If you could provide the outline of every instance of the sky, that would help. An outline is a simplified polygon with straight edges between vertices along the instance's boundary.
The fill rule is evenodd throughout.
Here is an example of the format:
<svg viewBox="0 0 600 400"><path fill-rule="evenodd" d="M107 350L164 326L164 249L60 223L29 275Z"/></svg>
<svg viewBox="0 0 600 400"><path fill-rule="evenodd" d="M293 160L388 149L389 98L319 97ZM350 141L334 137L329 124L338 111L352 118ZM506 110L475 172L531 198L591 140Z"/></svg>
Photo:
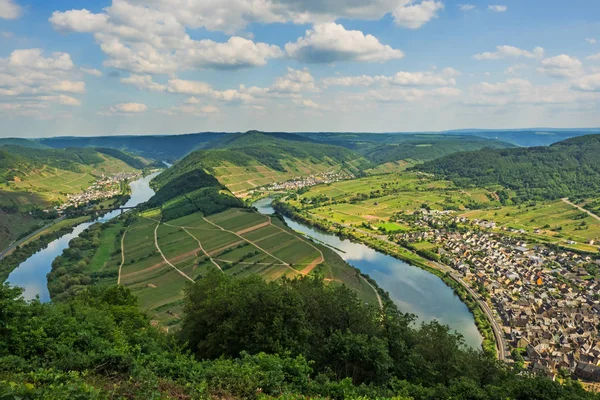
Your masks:
<svg viewBox="0 0 600 400"><path fill-rule="evenodd" d="M466 128L600 127L600 0L583 0L281 0L0 0L0 137L37 137L79 135L164 134L210 131L324 131L391 132L435 131Z"/></svg>

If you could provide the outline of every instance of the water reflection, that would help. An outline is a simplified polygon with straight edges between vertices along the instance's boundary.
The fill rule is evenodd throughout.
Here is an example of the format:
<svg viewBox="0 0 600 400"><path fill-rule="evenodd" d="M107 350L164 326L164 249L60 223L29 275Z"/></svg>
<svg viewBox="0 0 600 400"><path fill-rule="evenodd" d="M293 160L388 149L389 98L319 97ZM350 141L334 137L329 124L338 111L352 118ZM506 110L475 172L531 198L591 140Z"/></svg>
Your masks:
<svg viewBox="0 0 600 400"><path fill-rule="evenodd" d="M62 254L63 250L67 248L70 241L90 226L96 222L86 222L75 227L72 233L63 236L49 243L47 247L31 256L17 267L8 277L7 282L14 286L18 286L24 288L23 297L28 300L33 299L38 295L41 302L46 302L50 301L50 297L47 287L47 275L51 270L52 261L58 256ZM150 180L159 173L155 173L130 183L132 191L130 200L124 205L127 207L133 207L148 200L154 195L154 191L150 187ZM119 211L113 211L96 220L100 222L106 222L122 213Z"/></svg>
<svg viewBox="0 0 600 400"><path fill-rule="evenodd" d="M467 308L454 293L443 281L436 276L416 267L374 250L364 245L341 239L334 235L321 232L285 217L286 222L292 229L305 234L329 245L347 262L373 278L384 290L388 291L392 299L402 311L417 315L420 321L428 321L437 320L462 334L467 344L473 347L480 347L482 339L475 325L473 317ZM253 204L262 214L272 214L274 211L270 205L271 199L264 199Z"/></svg>

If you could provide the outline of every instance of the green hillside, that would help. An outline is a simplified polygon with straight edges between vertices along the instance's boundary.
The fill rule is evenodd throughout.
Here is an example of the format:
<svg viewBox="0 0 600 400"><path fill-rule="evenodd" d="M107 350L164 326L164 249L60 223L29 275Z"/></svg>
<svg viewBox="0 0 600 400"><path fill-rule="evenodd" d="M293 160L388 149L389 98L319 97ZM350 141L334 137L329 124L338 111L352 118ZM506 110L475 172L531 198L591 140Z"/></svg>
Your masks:
<svg viewBox="0 0 600 400"><path fill-rule="evenodd" d="M51 148L42 144L37 141L33 140L18 138L0 138L0 147L4 146L13 145L24 147L34 148L39 149L47 149Z"/></svg>
<svg viewBox="0 0 600 400"><path fill-rule="evenodd" d="M108 155L96 150L75 148L61 149L24 147L10 144L0 147L0 249L2 249L14 240L27 233L35 230L49 218L54 218L53 214L46 214L41 211L64 201L69 194L79 193L87 189L99 176L125 172L136 172L148 162L118 151L109 150Z"/></svg>
<svg viewBox="0 0 600 400"><path fill-rule="evenodd" d="M402 160L408 161L412 160L417 162L433 160L451 154L461 152L478 150L484 148L505 148L514 146L500 141L473 137L453 137L438 135L412 135L409 137L404 137L400 143L394 143L371 146L360 152L375 163L380 164Z"/></svg>
<svg viewBox="0 0 600 400"><path fill-rule="evenodd" d="M334 171L350 174L360 174L362 170L370 166L369 161L350 150L342 147L319 143L293 134L271 134L256 132L249 132L213 142L208 150L198 150L184 158L154 181L160 186L162 182L191 171L201 169L213 175L234 193L242 193L253 188L298 177Z"/></svg>
<svg viewBox="0 0 600 400"><path fill-rule="evenodd" d="M600 135L587 135L566 140L547 147L504 149L484 149L474 152L458 153L417 166L416 170L429 173L453 180L458 186L480 186L501 185L515 191L518 199L555 199L572 196L582 197L589 196L597 196L600 190Z"/></svg>

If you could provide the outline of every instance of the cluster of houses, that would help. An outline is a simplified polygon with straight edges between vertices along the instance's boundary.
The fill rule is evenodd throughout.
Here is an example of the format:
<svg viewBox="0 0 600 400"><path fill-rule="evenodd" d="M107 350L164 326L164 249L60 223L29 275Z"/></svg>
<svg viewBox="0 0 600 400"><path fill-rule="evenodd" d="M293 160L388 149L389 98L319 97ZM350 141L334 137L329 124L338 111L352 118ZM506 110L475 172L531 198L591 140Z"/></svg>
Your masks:
<svg viewBox="0 0 600 400"><path fill-rule="evenodd" d="M568 373L588 381L600 381L600 287L599 274L600 260L573 252L539 245L531 245L499 229L494 222L472 220L462 217L454 217L451 212L445 212L421 210L410 216L410 221L415 230L397 235L395 239L412 243L426 241L434 244L441 261L450 266L483 295L494 309L503 328L506 342L512 350L512 355L515 361L523 362L530 370L553 377L561 373Z"/></svg>
<svg viewBox="0 0 600 400"><path fill-rule="evenodd" d="M91 201L100 200L114 197L121 194L121 183L127 181L136 179L142 174L138 173L119 173L109 176L101 175L88 189L81 193L73 194L69 194L67 197L67 201L59 206L56 206L55 209L59 214L72 207L76 208L87 204Z"/></svg>
<svg viewBox="0 0 600 400"><path fill-rule="evenodd" d="M275 191L284 190L296 190L321 184L327 184L349 179L353 179L354 175L350 173L328 171L323 173L315 174L304 177L298 177L285 182L274 183L266 187L266 190L271 190Z"/></svg>

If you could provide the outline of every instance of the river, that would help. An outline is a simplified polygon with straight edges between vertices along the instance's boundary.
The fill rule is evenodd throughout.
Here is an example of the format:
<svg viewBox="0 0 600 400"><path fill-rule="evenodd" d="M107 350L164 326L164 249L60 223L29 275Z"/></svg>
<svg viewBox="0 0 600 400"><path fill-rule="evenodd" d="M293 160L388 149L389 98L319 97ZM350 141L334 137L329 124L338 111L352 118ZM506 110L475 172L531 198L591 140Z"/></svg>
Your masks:
<svg viewBox="0 0 600 400"><path fill-rule="evenodd" d="M435 319L463 335L466 344L474 348L481 348L482 338L476 326L472 315L466 306L442 280L436 276L417 267L377 251L365 245L340 238L332 234L321 232L312 227L297 222L285 216L284 218L289 227L310 237L327 244L343 258L346 262L372 277L380 287L389 292L391 298L403 312L415 314L419 321L427 322ZM272 199L267 198L258 201L254 205L262 214L273 214L275 210L271 206Z"/></svg>
<svg viewBox="0 0 600 400"><path fill-rule="evenodd" d="M112 211L94 221L80 224L76 226L72 232L61 237L49 243L47 247L34 254L16 268L8 277L7 282L12 285L22 287L24 290L23 297L29 300L39 296L40 301L45 302L51 301L47 286L47 275L51 270L52 261L58 256L62 254L63 250L67 248L70 241L76 237L88 227L97 222L106 222L120 215L121 211ZM150 199L155 193L150 186L150 180L158 174L157 172L130 183L131 191L131 197L124 206L127 207L134 207Z"/></svg>

